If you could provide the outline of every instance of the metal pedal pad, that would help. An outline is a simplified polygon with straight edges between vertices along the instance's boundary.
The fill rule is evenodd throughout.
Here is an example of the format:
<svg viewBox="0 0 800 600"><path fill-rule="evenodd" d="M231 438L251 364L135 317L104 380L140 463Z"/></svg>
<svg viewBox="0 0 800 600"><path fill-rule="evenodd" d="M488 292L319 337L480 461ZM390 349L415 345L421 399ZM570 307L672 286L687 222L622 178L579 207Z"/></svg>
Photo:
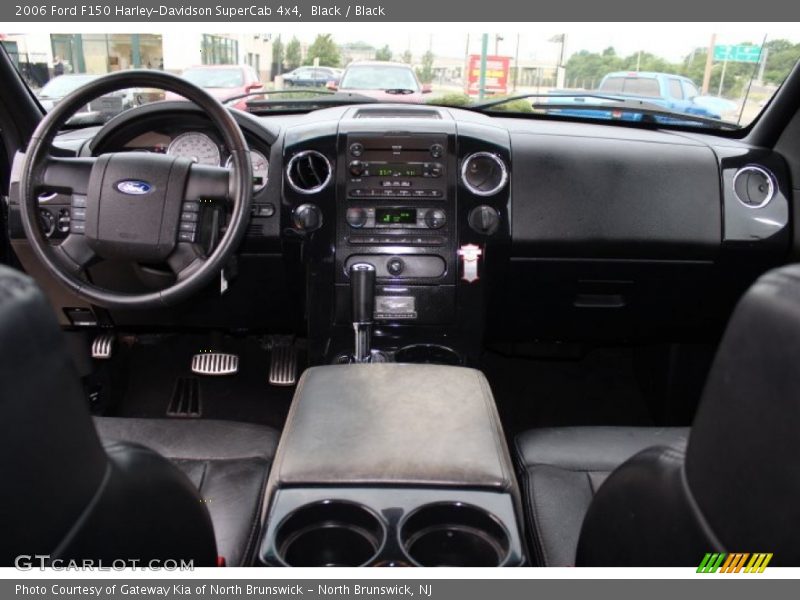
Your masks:
<svg viewBox="0 0 800 600"><path fill-rule="evenodd" d="M219 376L237 374L239 366L239 355L223 353L200 353L193 356L191 364L191 371L199 375L210 376Z"/></svg>
<svg viewBox="0 0 800 600"><path fill-rule="evenodd" d="M197 378L189 377L182 377L177 379L175 387L166 412L167 416L171 417L192 418L199 418L202 414L202 407L200 397L200 393L199 382Z"/></svg>
<svg viewBox="0 0 800 600"><path fill-rule="evenodd" d="M111 358L115 340L115 336L110 333L103 333L97 335L94 339L91 346L91 355L93 359L103 360Z"/></svg>
<svg viewBox="0 0 800 600"><path fill-rule="evenodd" d="M296 384L297 362L297 350L291 338L279 338L274 340L271 346L270 359L269 384L276 386L292 386Z"/></svg>

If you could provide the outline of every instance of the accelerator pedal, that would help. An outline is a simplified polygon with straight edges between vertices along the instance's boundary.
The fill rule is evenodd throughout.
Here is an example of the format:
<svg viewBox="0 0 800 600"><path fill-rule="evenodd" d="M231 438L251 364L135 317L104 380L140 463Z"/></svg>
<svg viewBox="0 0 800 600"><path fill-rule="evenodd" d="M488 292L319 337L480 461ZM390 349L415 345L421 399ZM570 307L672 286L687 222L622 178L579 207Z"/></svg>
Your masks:
<svg viewBox="0 0 800 600"><path fill-rule="evenodd" d="M112 355L115 340L115 336L110 333L101 333L96 336L93 341L91 347L91 355L93 359L104 360L110 359Z"/></svg>
<svg viewBox="0 0 800 600"><path fill-rule="evenodd" d="M237 374L239 366L239 355L223 353L198 353L193 356L191 364L191 371L196 374L206 376L220 376Z"/></svg>
<svg viewBox="0 0 800 600"><path fill-rule="evenodd" d="M270 339L270 359L269 384L276 386L295 386L296 380L298 357L298 353L292 336L275 336Z"/></svg>
<svg viewBox="0 0 800 600"><path fill-rule="evenodd" d="M191 418L199 418L202 414L199 383L198 379L193 377L181 377L178 378L166 413L168 417Z"/></svg>

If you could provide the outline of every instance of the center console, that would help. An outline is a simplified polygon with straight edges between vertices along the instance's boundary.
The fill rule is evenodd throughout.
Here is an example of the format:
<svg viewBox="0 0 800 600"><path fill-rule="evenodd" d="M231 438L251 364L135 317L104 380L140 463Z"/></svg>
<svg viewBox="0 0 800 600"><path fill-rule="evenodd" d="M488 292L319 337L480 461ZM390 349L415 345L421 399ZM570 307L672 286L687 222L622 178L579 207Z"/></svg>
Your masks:
<svg viewBox="0 0 800 600"><path fill-rule="evenodd" d="M314 566L516 566L524 563L519 514L519 497L504 437L489 386L480 371L458 367L400 364L374 364L314 367L307 370L299 383L270 475L267 527L260 550L260 561L267 565Z"/></svg>
<svg viewBox="0 0 800 600"><path fill-rule="evenodd" d="M424 107L391 108L355 107L336 120L289 128L285 134L283 162L287 165L284 192L285 219L302 232L308 268L309 352L311 364L390 361L460 365L473 364L481 349L487 287L494 277L502 278L502 271L491 265L499 262L510 240L510 146L508 131L480 122L456 122L447 110Z"/></svg>

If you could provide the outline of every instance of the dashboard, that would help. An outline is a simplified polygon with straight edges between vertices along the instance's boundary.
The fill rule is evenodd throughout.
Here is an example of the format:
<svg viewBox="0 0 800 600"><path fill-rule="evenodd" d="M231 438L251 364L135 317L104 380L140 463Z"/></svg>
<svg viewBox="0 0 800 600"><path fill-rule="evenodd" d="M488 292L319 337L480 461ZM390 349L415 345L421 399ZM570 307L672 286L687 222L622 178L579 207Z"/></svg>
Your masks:
<svg viewBox="0 0 800 600"><path fill-rule="evenodd" d="M370 262L376 269L375 318L388 346L400 338L458 347L465 361L476 355L485 336L507 339L633 339L716 335L740 292L762 271L783 261L791 250L791 189L785 160L774 152L708 134L599 124L511 118L429 106L382 105L326 108L306 114L256 116L234 111L250 147L254 178L251 223L235 263L225 270L231 283L223 295L217 288L176 311L110 314L108 318L124 326L170 325L271 330L282 327L308 337L313 362L330 362L343 352L351 331L349 268L355 263ZM186 102L150 104L125 112L102 127L67 132L55 141L63 154L98 155L104 152L155 152L187 157L198 164L227 166L230 156L209 121ZM116 267L92 271L93 279L133 290L163 284L153 269ZM70 208L56 197L40 199L54 240L71 225ZM11 238L24 255L24 241L11 218Z"/></svg>

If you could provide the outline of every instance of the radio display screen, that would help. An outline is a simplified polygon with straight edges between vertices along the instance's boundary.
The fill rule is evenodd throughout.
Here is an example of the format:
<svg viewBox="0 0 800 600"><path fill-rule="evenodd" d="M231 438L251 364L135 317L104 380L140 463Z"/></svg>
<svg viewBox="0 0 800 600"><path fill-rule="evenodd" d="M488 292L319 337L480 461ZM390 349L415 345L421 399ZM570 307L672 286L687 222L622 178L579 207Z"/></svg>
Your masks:
<svg viewBox="0 0 800 600"><path fill-rule="evenodd" d="M423 165L420 163L385 163L385 164L375 164L375 172L370 174L382 177L419 177L423 176Z"/></svg>
<svg viewBox="0 0 800 600"><path fill-rule="evenodd" d="M417 209L397 208L376 208L375 216L377 224L416 224L417 220Z"/></svg>

